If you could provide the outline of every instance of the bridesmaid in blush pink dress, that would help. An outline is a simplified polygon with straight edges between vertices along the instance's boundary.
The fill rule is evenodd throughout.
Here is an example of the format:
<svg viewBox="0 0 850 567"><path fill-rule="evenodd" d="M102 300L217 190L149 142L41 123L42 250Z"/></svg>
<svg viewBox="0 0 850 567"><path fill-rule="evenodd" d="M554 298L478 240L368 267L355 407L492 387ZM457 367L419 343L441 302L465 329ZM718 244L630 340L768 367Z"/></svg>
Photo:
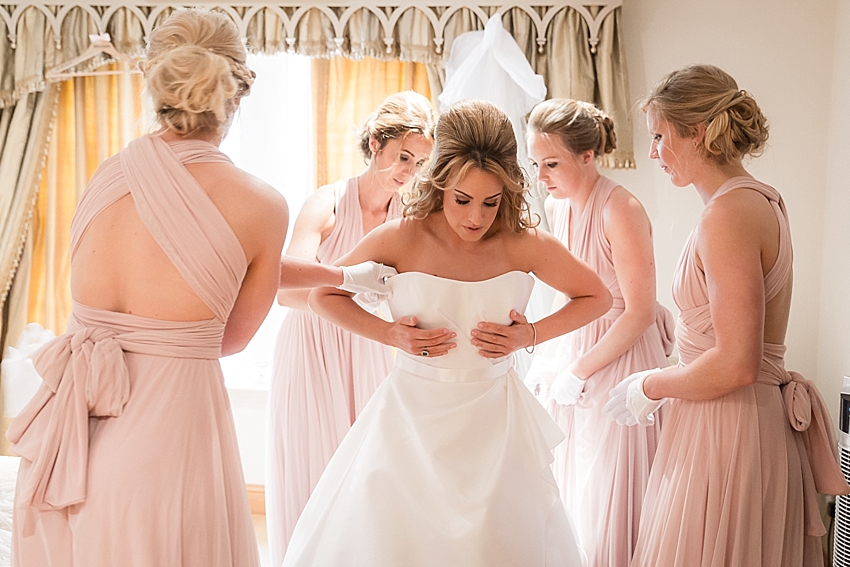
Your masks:
<svg viewBox="0 0 850 567"><path fill-rule="evenodd" d="M646 494L633 566L706 567L822 567L821 538L825 533L815 494L848 494L850 490L837 464L836 443L829 414L814 383L784 368L785 339L792 292L792 250L788 216L781 196L775 189L754 179L742 166L742 158L759 153L769 135L765 119L751 94L739 89L733 77L714 66L700 65L676 70L660 82L643 105L653 139L650 152L678 188L693 184L706 206L680 258L673 286L674 298L681 311L675 334L681 358L679 366L630 375L613 392L605 410L620 423L642 423L668 399L661 436Z"/></svg>
<svg viewBox="0 0 850 567"><path fill-rule="evenodd" d="M280 303L291 308L281 327L275 349L273 377L269 407L269 436L266 490L266 512L272 564L279 565L296 522L324 468L359 413L393 365L390 349L371 340L354 335L316 316L307 306L308 289L280 291L278 298ZM389 96L367 121L360 134L360 149L369 165L360 176L319 188L306 202L297 219L286 255L330 265L353 248L373 228L401 215L400 190L430 155L434 122L433 108L427 98L411 90Z"/></svg>
<svg viewBox="0 0 850 567"><path fill-rule="evenodd" d="M33 362L45 382L6 432L15 453L22 456L15 497L12 563L18 567L258 567L260 563L227 393L218 357L242 350L265 317L281 278L280 257L288 221L285 201L274 189L238 169L217 149L240 98L248 94L253 78L237 28L225 15L199 10L181 10L152 32L144 72L162 130L131 142L125 150L104 162L92 177L72 223L71 285L74 302L67 332L39 350ZM334 285L353 278L319 265L300 265L284 274L287 285ZM198 85L217 83L220 90L208 91Z"/></svg>
<svg viewBox="0 0 850 567"><path fill-rule="evenodd" d="M536 356L526 380L549 392L548 411L566 434L566 440L555 448L554 471L567 509L575 520L580 543L587 556L589 567L628 567L637 538L640 510L660 431L659 422L636 429L610 422L601 411L612 389L627 375L640 370L666 366L672 343L672 315L656 301L655 269L650 222L640 202L624 188L598 172L595 159L616 149L613 121L590 103L554 98L536 106L529 117L528 148L540 182L544 183L551 196L544 205L553 234L602 278L615 301L608 313L571 333L546 343Z"/></svg>

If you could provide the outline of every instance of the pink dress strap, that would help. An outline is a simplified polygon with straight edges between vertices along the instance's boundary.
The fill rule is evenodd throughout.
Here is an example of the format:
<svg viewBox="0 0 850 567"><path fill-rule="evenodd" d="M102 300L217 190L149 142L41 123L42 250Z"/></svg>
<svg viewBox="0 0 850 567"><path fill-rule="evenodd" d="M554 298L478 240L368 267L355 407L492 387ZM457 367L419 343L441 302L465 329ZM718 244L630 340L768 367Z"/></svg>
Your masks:
<svg viewBox="0 0 850 567"><path fill-rule="evenodd" d="M195 160L229 162L213 144L195 140L184 141L172 147L157 136L145 136L131 142L120 155L124 176L142 221L188 283L221 322L226 320L234 303L247 269L247 261L240 243L227 222L203 189L185 167L177 151Z"/></svg>
<svg viewBox="0 0 850 567"><path fill-rule="evenodd" d="M594 268L609 290L613 299L612 307L603 317L615 321L625 310L625 303L615 271L611 246L604 233L604 223L603 216L605 205L618 183L604 176L599 176L592 190L582 213L578 219L573 219L575 226L574 230L570 229L573 235L573 239L571 243L571 253L582 259ZM563 203L568 206L568 200Z"/></svg>
<svg viewBox="0 0 850 567"><path fill-rule="evenodd" d="M331 234L321 243L317 252L317 260L324 264L332 264L338 259L350 251L364 236L363 218L360 206L358 181L356 177L338 181L333 184L335 196L335 223ZM402 211L400 196L397 192L391 199L386 219L388 221L401 217Z"/></svg>
<svg viewBox="0 0 850 567"><path fill-rule="evenodd" d="M740 189L747 189L756 191L767 199L774 211L780 226L780 237L779 254L774 264L764 278L765 288L765 301L768 302L776 296L791 276L793 264L793 253L788 216L784 201L778 191L774 188L750 177L744 176L737 176L726 181L711 198L711 201L733 190Z"/></svg>

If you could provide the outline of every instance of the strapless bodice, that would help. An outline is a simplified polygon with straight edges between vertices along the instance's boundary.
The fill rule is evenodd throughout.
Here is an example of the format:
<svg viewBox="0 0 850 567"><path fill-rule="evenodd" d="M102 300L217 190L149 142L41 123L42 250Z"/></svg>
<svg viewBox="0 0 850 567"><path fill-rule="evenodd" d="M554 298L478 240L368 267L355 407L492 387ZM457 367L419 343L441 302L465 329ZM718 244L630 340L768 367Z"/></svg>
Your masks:
<svg viewBox="0 0 850 567"><path fill-rule="evenodd" d="M443 278L419 272L405 272L391 278L387 282L394 292L388 302L393 321L408 316L416 316L418 328L429 329L447 327L458 334L454 340L459 345L446 355L434 358L416 357L399 350L397 357L406 357L435 368L458 370L486 369L506 359L490 359L480 356L476 347L471 344L471 331L482 321L507 325L511 323L510 310L525 312L535 280L528 274L520 271L511 271L486 280L469 282Z"/></svg>

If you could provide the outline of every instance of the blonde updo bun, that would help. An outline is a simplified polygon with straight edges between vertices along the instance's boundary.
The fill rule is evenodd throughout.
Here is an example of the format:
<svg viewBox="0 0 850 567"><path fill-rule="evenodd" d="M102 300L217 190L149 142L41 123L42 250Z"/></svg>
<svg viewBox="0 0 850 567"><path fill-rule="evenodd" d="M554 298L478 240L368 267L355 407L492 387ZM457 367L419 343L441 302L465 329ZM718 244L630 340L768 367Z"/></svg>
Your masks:
<svg viewBox="0 0 850 567"><path fill-rule="evenodd" d="M152 32L146 54L146 59L141 66L146 78L147 90L152 99L158 122L163 126L183 135L198 131L215 130L228 122L236 107L235 100L249 94L255 75L246 65L247 54L236 27L228 17L220 13L199 9L177 10Z"/></svg>
<svg viewBox="0 0 850 567"><path fill-rule="evenodd" d="M705 125L705 136L698 148L703 156L719 164L726 164L741 160L745 157L761 155L769 135L769 126L757 103L750 93L739 89L737 83L728 73L713 65L693 65L670 73L658 84L642 105L644 112L652 110L662 119L670 124L681 137L692 137L699 125Z"/></svg>
<svg viewBox="0 0 850 567"><path fill-rule="evenodd" d="M387 141L405 136L409 133L419 134L430 140L433 139L436 120L434 109L428 98L414 91L409 90L389 95L382 103L367 119L357 133L358 141L358 148L366 163L373 157L370 145L370 139L375 138L383 149Z"/></svg>
<svg viewBox="0 0 850 567"><path fill-rule="evenodd" d="M533 109L528 119L529 132L559 136L562 143L572 154L579 154L592 150L596 156L609 154L616 149L616 134L613 120L606 114L591 103L569 99L550 99L539 104Z"/></svg>

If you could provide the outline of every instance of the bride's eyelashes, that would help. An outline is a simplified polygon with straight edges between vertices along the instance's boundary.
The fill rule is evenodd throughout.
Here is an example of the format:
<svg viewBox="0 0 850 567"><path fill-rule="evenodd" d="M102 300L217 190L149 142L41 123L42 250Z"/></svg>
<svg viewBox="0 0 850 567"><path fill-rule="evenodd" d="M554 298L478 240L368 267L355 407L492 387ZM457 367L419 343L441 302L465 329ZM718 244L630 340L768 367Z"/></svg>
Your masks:
<svg viewBox="0 0 850 567"><path fill-rule="evenodd" d="M494 202L483 202L484 206L491 208L497 207L499 204L498 200ZM470 200L465 200L455 197L455 202L459 205L466 205L470 203Z"/></svg>

